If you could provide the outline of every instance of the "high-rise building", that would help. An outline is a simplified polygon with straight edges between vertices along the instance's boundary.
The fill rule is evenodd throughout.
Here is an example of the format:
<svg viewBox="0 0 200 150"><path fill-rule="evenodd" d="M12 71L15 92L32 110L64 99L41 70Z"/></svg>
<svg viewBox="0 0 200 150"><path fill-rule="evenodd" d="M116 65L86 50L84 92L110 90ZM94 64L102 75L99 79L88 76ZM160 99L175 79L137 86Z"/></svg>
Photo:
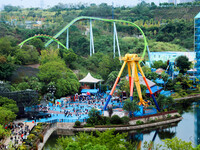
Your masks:
<svg viewBox="0 0 200 150"><path fill-rule="evenodd" d="M168 3L174 3L174 5L177 5L177 0L168 0Z"/></svg>
<svg viewBox="0 0 200 150"><path fill-rule="evenodd" d="M199 78L200 78L200 12L195 16L194 21L194 49L196 53L196 62L195 67L197 70L196 76Z"/></svg>
<svg viewBox="0 0 200 150"><path fill-rule="evenodd" d="M194 0L180 0L180 3L184 3L196 1Z"/></svg>
<svg viewBox="0 0 200 150"><path fill-rule="evenodd" d="M44 7L44 0L40 0L40 8L43 9Z"/></svg>

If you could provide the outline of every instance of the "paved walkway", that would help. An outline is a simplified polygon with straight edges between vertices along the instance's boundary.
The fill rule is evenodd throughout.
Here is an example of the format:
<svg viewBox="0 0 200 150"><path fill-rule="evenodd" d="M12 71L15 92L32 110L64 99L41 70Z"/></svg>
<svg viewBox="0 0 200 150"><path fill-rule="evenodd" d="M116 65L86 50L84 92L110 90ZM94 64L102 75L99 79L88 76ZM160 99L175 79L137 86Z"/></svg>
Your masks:
<svg viewBox="0 0 200 150"><path fill-rule="evenodd" d="M27 134L23 136L25 137L23 138L28 138L26 137L30 134L29 133L26 128L27 125L30 132L31 130L34 126L34 123L30 122L23 122L26 120L18 120L14 121L15 124L19 124L20 123L24 125L20 127L20 126L14 129L14 130L11 134L6 140L4 144L7 146L12 145L17 145L15 146L20 145L22 144L22 140L21 140L22 138L21 136L22 132L21 134L22 130L24 133L26 130Z"/></svg>
<svg viewBox="0 0 200 150"><path fill-rule="evenodd" d="M46 142L54 131L58 128L55 127L53 127L49 129L44 136L43 142L39 143L38 148L38 150L42 150L42 149Z"/></svg>

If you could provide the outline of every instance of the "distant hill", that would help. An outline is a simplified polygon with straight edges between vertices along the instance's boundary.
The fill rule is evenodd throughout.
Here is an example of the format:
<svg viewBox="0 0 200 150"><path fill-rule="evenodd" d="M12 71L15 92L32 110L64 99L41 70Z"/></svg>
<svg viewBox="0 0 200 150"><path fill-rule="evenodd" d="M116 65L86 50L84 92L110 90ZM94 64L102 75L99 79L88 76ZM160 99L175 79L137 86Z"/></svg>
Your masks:
<svg viewBox="0 0 200 150"><path fill-rule="evenodd" d="M191 20L191 19L193 20L196 15L200 12L200 6L196 6L192 7L176 7L160 8L156 8L154 11L153 9L154 19L158 20L169 19L182 19Z"/></svg>

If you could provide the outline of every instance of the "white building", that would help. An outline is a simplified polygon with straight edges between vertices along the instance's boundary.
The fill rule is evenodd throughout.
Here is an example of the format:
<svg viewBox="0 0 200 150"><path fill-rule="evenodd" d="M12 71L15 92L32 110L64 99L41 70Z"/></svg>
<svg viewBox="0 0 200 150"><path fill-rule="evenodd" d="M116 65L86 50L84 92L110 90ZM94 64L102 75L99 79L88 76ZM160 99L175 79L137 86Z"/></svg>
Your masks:
<svg viewBox="0 0 200 150"><path fill-rule="evenodd" d="M172 4L177 5L177 0L168 0L168 3L174 3Z"/></svg>
<svg viewBox="0 0 200 150"><path fill-rule="evenodd" d="M165 62L169 60L170 62L174 62L176 58L180 56L184 56L188 57L189 61L194 61L196 57L196 52L173 52L169 51L171 52L150 52L150 60L152 64L154 61L163 60L161 61Z"/></svg>
<svg viewBox="0 0 200 150"><path fill-rule="evenodd" d="M180 0L180 3L185 3L190 2L194 2L194 0Z"/></svg>

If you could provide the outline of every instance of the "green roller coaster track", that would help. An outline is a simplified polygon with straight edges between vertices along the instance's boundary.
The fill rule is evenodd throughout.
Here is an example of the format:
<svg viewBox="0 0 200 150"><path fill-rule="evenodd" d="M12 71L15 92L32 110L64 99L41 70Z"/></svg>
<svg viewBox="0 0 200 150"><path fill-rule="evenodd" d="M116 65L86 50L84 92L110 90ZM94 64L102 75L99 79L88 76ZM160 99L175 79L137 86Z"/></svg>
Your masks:
<svg viewBox="0 0 200 150"><path fill-rule="evenodd" d="M34 39L35 38L41 37L42 38L47 38L51 40L51 41L55 41L56 42L64 48L67 49L62 43L53 37L46 35L41 35L43 34L39 35L36 35L25 40L19 44L19 46L23 46L23 44L30 40Z"/></svg>
<svg viewBox="0 0 200 150"><path fill-rule="evenodd" d="M143 36L144 40L144 49L142 54L142 58L144 58L147 48L148 44L145 36L144 33L141 28L137 25L129 21L121 20L110 19L106 19L94 17L81 16L83 17L78 17L73 20L67 25L59 32L54 36L52 37L57 38L59 36L73 24L78 21L85 20L96 20L108 22L116 22L129 24L137 28L138 30L139 28L139 30ZM48 41L45 45L46 48L53 40L54 39L52 39Z"/></svg>

